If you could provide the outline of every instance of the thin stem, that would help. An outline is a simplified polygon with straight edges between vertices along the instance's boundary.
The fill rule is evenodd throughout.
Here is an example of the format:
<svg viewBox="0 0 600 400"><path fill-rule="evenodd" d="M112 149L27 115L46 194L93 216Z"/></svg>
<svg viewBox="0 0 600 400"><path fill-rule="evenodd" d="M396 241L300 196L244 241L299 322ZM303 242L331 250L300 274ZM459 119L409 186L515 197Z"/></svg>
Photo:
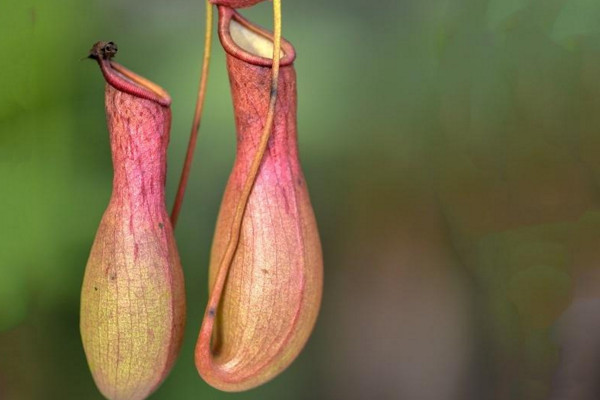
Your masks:
<svg viewBox="0 0 600 400"><path fill-rule="evenodd" d="M206 24L204 51L203 61L201 75L193 121L185 159L171 215L171 222L174 229L178 220L188 180L197 140L202 115L207 83L211 50L213 17L213 10L212 6L208 0L206 0Z"/></svg>
<svg viewBox="0 0 600 400"><path fill-rule="evenodd" d="M200 335L200 342L209 345L212 333L216 311L220 301L227 275L237 249L239 241L243 216L265 152L268 144L273 125L278 89L279 68L281 48L281 0L273 0L274 26L274 37L272 75L269 106L263 131L257 151L254 157L240 197L237 203L232 223L229 241L219 267L216 280L206 308Z"/></svg>

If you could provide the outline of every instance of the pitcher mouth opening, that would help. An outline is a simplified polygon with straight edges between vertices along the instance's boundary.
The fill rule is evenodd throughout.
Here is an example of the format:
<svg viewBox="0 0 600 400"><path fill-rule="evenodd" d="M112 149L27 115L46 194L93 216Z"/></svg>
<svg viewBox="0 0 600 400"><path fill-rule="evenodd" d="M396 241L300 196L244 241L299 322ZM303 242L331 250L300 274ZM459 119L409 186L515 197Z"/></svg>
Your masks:
<svg viewBox="0 0 600 400"><path fill-rule="evenodd" d="M168 93L160 86L137 74L123 66L111 60L117 54L117 47L115 43L111 42L96 42L93 46L88 57L97 61L107 82L114 87L127 93L154 101L166 107L170 106L171 99Z"/></svg>
<svg viewBox="0 0 600 400"><path fill-rule="evenodd" d="M269 31L261 27L250 22L235 10L224 6L218 6L219 16L219 37L226 52L235 57L254 65L272 67L273 46L273 34ZM291 43L282 38L281 43L280 66L284 66L292 64L295 58L295 51Z"/></svg>
<svg viewBox="0 0 600 400"><path fill-rule="evenodd" d="M169 94L162 87L135 73L118 63L112 61L111 65L114 71L119 74L122 78L143 89L150 91L160 98L164 101L170 103L171 101Z"/></svg>

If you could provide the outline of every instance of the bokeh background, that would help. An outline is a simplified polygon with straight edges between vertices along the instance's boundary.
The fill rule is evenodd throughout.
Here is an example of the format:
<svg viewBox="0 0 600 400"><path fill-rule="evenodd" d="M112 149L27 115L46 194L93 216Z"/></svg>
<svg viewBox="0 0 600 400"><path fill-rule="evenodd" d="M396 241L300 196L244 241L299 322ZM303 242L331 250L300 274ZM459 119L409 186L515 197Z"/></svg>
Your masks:
<svg viewBox="0 0 600 400"><path fill-rule="evenodd" d="M325 288L322 310L312 338L292 366L272 382L243 394L225 394L212 389L199 378L193 364L193 350L207 295L207 265L217 209L235 155L234 126L223 52L215 38L205 113L190 183L176 234L186 279L188 314L185 342L176 366L152 399L391 399L414 400L503 399L599 399L600 391L600 2L596 0L393 0L283 1L284 34L297 48L300 152L322 238L325 264ZM204 4L198 0L5 0L0 7L0 400L100 399L86 364L78 329L80 284L95 231L110 195L112 170L103 105L103 81L95 63L80 60L97 40L114 40L119 46L118 61L168 89L174 101L167 190L170 208L180 172L192 117L203 48ZM270 2L244 12L252 20L271 27Z"/></svg>

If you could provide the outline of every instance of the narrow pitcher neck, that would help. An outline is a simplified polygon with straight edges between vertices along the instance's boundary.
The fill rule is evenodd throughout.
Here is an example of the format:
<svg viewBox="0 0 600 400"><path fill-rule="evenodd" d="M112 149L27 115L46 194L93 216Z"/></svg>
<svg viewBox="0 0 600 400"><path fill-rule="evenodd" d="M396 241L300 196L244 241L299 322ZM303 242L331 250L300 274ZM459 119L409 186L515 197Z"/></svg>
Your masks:
<svg viewBox="0 0 600 400"><path fill-rule="evenodd" d="M227 61L235 118L237 142L237 157L244 162L251 163L264 130L265 118L268 110L271 80L271 68L253 65L229 55ZM296 91L296 75L293 65L280 68L278 92L275 117L267 151L267 156L279 156L284 150L290 157L297 157L296 106L297 102Z"/></svg>
<svg viewBox="0 0 600 400"><path fill-rule="evenodd" d="M128 200L134 207L153 206L164 208L164 192L166 173L166 155L169 138L171 115L170 109L153 101L135 96L118 90L107 84L106 91L106 109L114 169L113 188L113 199Z"/></svg>
<svg viewBox="0 0 600 400"><path fill-rule="evenodd" d="M227 54L227 65L232 95L236 125L237 144L236 167L238 171L233 175L244 179L244 173L250 166L258 148L263 134L271 96L272 72L273 37L272 33L250 22L235 10L219 5L219 38ZM291 162L294 166L298 163L296 131L296 74L293 65L295 51L291 43L282 38L281 42L280 65L277 96L273 126L263 163Z"/></svg>

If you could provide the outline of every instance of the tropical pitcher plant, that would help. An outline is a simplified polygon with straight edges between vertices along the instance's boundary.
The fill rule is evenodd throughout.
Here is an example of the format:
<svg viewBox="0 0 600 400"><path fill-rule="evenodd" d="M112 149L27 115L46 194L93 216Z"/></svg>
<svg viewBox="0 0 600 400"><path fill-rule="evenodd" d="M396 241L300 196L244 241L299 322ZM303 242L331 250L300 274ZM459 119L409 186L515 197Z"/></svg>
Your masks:
<svg viewBox="0 0 600 400"><path fill-rule="evenodd" d="M316 223L298 156L296 121L296 75L293 65L295 54L293 46L281 37L281 0L273 0L274 28L273 34L250 22L234 9L256 5L260 0L212 0L206 3L206 26L205 51L197 103L184 165L170 219L165 206L166 155L171 119L170 98L165 90L113 61L117 48L113 42L97 42L89 56L97 61L106 82L105 103L114 170L112 195L97 232L86 268L81 297L81 335L90 370L100 391L108 399L143 399L150 395L167 376L180 350L185 322L184 280L173 231L180 213L202 114L210 55L213 3L218 9L218 35L226 55L235 118L237 145L235 161L223 197L215 230L209 265L209 295L196 345L195 362L200 376L213 387L226 391L242 391L261 385L283 371L298 355L310 336L320 307L323 280L321 246Z"/></svg>

